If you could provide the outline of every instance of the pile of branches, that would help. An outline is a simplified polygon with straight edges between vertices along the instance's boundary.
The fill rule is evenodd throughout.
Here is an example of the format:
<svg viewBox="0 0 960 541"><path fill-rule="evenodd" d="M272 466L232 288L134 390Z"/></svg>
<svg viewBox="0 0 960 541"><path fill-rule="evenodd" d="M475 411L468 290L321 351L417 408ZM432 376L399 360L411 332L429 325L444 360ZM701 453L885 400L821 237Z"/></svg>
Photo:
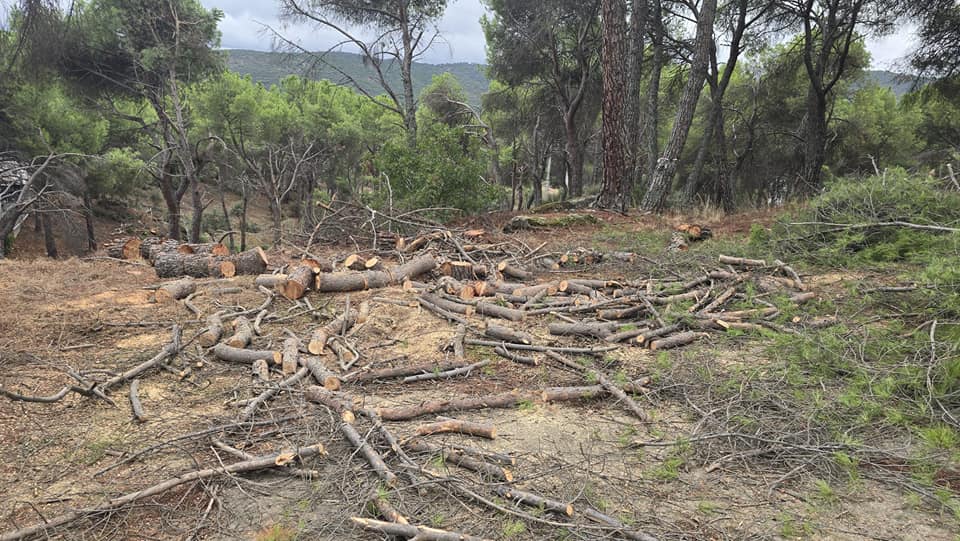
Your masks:
<svg viewBox="0 0 960 541"><path fill-rule="evenodd" d="M454 432L486 439L496 438L496 427L449 418L416 427L414 438L397 437L394 424L428 416L533 403L611 399L643 423L649 417L633 397L650 392L650 379L622 382L600 368L582 364L570 356L598 356L628 345L656 350L684 346L716 332L768 329L783 332L796 331L773 323L779 309L751 291L786 294L796 304L814 298L789 264L720 256L720 266L693 279L653 278L635 281L593 279L537 280L544 257L557 267L584 269L606 260L631 261L640 255L576 250L561 254L543 254L540 247L515 250L508 259L502 255L515 247L466 243L483 236L434 231L394 241L392 250L405 256L395 264L348 256L335 264L311 258L257 277L251 285L265 297L262 305L248 309L230 306L208 315L191 302L200 289L210 295L222 292L189 277L157 287L157 299L182 303L207 325L185 341L176 328L173 339L156 357L105 382L89 381L69 387L54 397L31 397L3 391L12 400L48 402L59 400L72 391L112 401L107 393L130 382L130 403L135 418L148 419L137 396L137 379L154 369L165 369L189 344L216 361L243 367L261 391L244 401L233 427L254 427L270 402L282 395L296 394L335 413L340 437L382 487L442 486L476 504L534 522L631 539L650 540L654 537L588 506L562 501L552 495L529 492L515 481L513 456L476 447L437 446L428 440L431 434ZM583 378L582 386L511 390L504 393L391 407L367 407L352 390L372 381L411 382L476 376L489 361L470 362L466 347L485 348L524 367L545 363ZM362 354L355 339L379 302L425 310L450 323L449 357L444 363L355 368ZM309 475L310 461L324 455L326 447L315 440L270 456L251 456L230 442L218 438L213 444L238 458L233 464L185 472L175 478L91 508L72 511L41 524L0 535L0 539L20 539L43 534L77 520L125 506L188 482L266 468L280 468L293 475ZM348 298L343 312L301 334L287 331L282 343L265 340L262 327L314 316L311 296L372 289L397 292L394 297L377 297L352 307ZM408 539L479 539L468 534L438 530L404 517L382 493L369 498L378 518L353 517L358 527ZM429 465L437 457L474 477L453 477L434 471ZM283 296L303 308L291 316L279 316L270 307ZM548 519L496 503L498 498L551 513ZM155 450L151 448L121 459L113 468ZM224 434L202 430L199 437Z"/></svg>

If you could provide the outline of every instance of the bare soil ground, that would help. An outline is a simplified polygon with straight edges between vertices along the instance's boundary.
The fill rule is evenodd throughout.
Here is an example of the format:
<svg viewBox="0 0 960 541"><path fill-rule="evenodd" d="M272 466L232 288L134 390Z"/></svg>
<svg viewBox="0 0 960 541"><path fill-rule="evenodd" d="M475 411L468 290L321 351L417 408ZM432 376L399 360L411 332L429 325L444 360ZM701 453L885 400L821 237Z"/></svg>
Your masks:
<svg viewBox="0 0 960 541"><path fill-rule="evenodd" d="M431 457L415 457L435 480L403 481L395 488L385 488L339 434L337 414L303 399L302 387L281 394L258 413L258 426L215 430L235 421L241 408L235 404L262 391L245 367L222 363L192 344L165 370L144 374L139 388L147 422L132 421L125 386L110 394L116 405L74 394L51 404L15 402L0 397L0 533L40 522L70 510L87 508L186 472L237 461L211 444L214 437L258 456L313 442L323 443L328 454L303 465L316 473L304 478L273 471L191 483L107 514L86 517L48 535L60 539L383 539L353 526L349 517L371 515L366 504L372 492L386 495L411 522L494 539L619 539L623 534L577 516L570 520L490 496L494 482ZM685 443L716 411L704 411L710 389L772 362L763 336L712 337L686 348L659 353L640 348L622 348L597 359L598 366L630 380L659 374L639 402L652 419L640 423L611 398L554 404L525 403L516 408L456 413L457 418L495 424L499 438L490 442L464 436L432 437L436 445L458 444L513 455L515 485L582 508L591 507L660 539L956 539L958 520L875 476L831 477L828 491L817 468L737 449L715 449L710 441ZM101 379L152 357L169 341L173 323L182 325L187 338L203 326L182 304L151 304L148 287L158 282L151 267L102 261L17 259L0 262L0 385L4 390L36 396L53 394L72 381L69 371ZM560 230L517 233L511 238L558 253L579 245L600 249L642 249L649 260L542 274L542 279L575 276L628 280L659 276L689 276L711 265L718 249L736 246L753 223L769 223L770 213L730 217L713 224L715 239L681 254L662 253L673 225L684 217L602 215L601 224ZM454 326L416 307L416 294L396 288L349 294L351 306L368 300L373 307L371 319L354 334L362 368L443 361ZM408 384L390 381L345 386L345 390L373 407L584 383L583 377L544 362L534 367L518 365L477 346L466 351L469 360L491 359L491 364L466 378ZM281 321L266 322L253 347L278 349L289 330L302 338L343 311L347 294L310 294L311 307L278 298L270 309ZM232 280L242 293L214 295L212 284L194 301L206 315L231 306L254 308L265 300L248 276ZM817 294L840 303L855 275L806 276ZM529 328L539 343L577 345L577 339L550 337L540 321ZM403 440L425 419L387 424ZM469 499L451 485L461 481L489 499L487 504ZM273 254L278 263L294 254ZM410 306L382 302L384 297Z"/></svg>

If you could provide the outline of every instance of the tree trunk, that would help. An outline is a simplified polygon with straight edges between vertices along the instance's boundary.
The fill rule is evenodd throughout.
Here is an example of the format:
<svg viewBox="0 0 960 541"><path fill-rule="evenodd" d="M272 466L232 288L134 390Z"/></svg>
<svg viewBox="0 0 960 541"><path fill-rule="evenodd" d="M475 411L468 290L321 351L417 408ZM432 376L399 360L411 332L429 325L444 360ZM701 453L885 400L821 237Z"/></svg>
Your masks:
<svg viewBox="0 0 960 541"><path fill-rule="evenodd" d="M271 198L270 205L271 215L273 227L273 245L275 248L280 246L282 237L282 210L281 203Z"/></svg>
<svg viewBox="0 0 960 541"><path fill-rule="evenodd" d="M225 195L225 187L222 178L218 170L217 176L219 195L219 199L221 204L221 208L227 231L232 231L232 227L228 209L226 204ZM231 253L236 251L236 244L234 238L234 234L230 233L229 236L229 245Z"/></svg>
<svg viewBox="0 0 960 541"><path fill-rule="evenodd" d="M566 148L569 180L568 191L568 196L575 197L582 195L583 185L583 155L575 120L575 111L572 113L568 112L564 114L564 124L566 140Z"/></svg>
<svg viewBox="0 0 960 541"><path fill-rule="evenodd" d="M411 32L409 14L405 3L400 1L400 22L402 33L403 56L401 60L401 75L404 97L403 107L404 127L406 131L407 146L411 149L416 149L417 143L416 100L415 102L412 72L412 63L415 52Z"/></svg>
<svg viewBox="0 0 960 541"><path fill-rule="evenodd" d="M46 252L48 257L53 258L58 258L58 253L57 246L53 232L49 209L42 209L39 214L41 221Z"/></svg>
<svg viewBox="0 0 960 541"><path fill-rule="evenodd" d="M671 135L663 154L658 160L648 190L643 199L642 208L648 211L662 209L669 188L677 168L677 163L686 141L705 78L712 39L713 23L715 16L717 0L704 0L699 15L693 60L688 80L684 88Z"/></svg>
<svg viewBox="0 0 960 541"><path fill-rule="evenodd" d="M202 230L202 219L204 208L199 182L195 180L191 183L193 213L191 227L190 242L195 243L199 243Z"/></svg>
<svg viewBox="0 0 960 541"><path fill-rule="evenodd" d="M625 142L627 131L626 120L624 116L627 84L625 71L622 62L627 50L626 37L626 11L625 0L602 0L603 38L602 56L603 74L602 120L603 168L603 178L601 190L597 202L598 207L625 212L629 204L630 181L627 171L627 156Z"/></svg>
<svg viewBox="0 0 960 541"><path fill-rule="evenodd" d="M246 251L247 220L247 213L249 200L248 189L244 182L242 189L241 218L240 216L240 234L241 240L240 251Z"/></svg>
<svg viewBox="0 0 960 541"><path fill-rule="evenodd" d="M90 252L96 251L97 247L93 213L92 208L92 200L89 191L85 190L83 196L84 211L83 211L87 236L87 250Z"/></svg>
<svg viewBox="0 0 960 541"><path fill-rule="evenodd" d="M628 60L626 102L626 112L625 116L627 128L627 164L628 186L626 190L628 198L632 198L634 187L639 185L642 179L641 157L642 137L642 126L641 121L642 99L640 88L645 50L644 37L646 31L648 15L648 0L632 0L628 41L629 55Z"/></svg>
<svg viewBox="0 0 960 541"><path fill-rule="evenodd" d="M817 193L822 186L822 170L826 157L827 119L827 100L826 95L819 92L811 85L808 90L807 103L807 115L804 133L804 162L800 180L802 184L799 188L802 193L812 195Z"/></svg>
<svg viewBox="0 0 960 541"><path fill-rule="evenodd" d="M641 137L646 139L646 153L642 155L636 166L638 173L644 172L651 177L659 151L659 99L661 78L665 60L663 40L664 34L661 0L652 0L653 13L650 19L653 25L652 46L653 52L650 79L647 91L647 106L643 124Z"/></svg>

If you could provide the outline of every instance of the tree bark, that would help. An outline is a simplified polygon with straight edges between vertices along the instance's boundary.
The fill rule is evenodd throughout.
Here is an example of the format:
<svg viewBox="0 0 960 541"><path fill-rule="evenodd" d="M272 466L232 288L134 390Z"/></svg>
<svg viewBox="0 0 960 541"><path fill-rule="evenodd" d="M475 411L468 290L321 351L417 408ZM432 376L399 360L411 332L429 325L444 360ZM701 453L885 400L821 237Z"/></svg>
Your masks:
<svg viewBox="0 0 960 541"><path fill-rule="evenodd" d="M651 211L662 210L667 193L677 168L677 163L686 141L693 119L698 99L700 95L706 75L711 43L717 0L704 0L698 17L697 31L691 70L681 98L671 136L663 153L658 159L649 187L641 206L643 210Z"/></svg>
<svg viewBox="0 0 960 541"><path fill-rule="evenodd" d="M627 76L626 114L627 136L626 142L628 151L627 172L629 176L629 186L627 190L628 197L632 197L633 188L639 185L642 179L642 152L641 148L643 143L642 122L642 96L640 90L645 49L644 37L647 30L649 11L649 5L648 0L631 0L630 23L628 38L629 50Z"/></svg>
<svg viewBox="0 0 960 541"><path fill-rule="evenodd" d="M627 86L626 73L623 66L623 59L627 57L626 30L626 9L625 0L602 0L603 37L602 58L603 71L602 126L603 161L603 181L597 204L601 208L625 212L629 206L630 180L627 169L627 154L625 142L627 133L626 119L624 117Z"/></svg>

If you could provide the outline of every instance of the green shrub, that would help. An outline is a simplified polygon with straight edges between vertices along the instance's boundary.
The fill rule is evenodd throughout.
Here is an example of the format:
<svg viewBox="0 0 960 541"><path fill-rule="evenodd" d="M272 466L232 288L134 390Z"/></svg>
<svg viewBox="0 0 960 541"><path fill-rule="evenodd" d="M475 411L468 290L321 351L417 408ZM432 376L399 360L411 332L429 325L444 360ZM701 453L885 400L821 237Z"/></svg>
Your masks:
<svg viewBox="0 0 960 541"><path fill-rule="evenodd" d="M389 177L390 186L382 188L371 195L371 203L382 208L391 202L394 207L409 208L429 208L440 207L458 209L468 213L473 213L493 207L503 194L503 189L485 180L486 166L478 141L461 129L438 124L428 124L420 131L417 147L410 150L402 140L390 141L377 157L377 167Z"/></svg>

